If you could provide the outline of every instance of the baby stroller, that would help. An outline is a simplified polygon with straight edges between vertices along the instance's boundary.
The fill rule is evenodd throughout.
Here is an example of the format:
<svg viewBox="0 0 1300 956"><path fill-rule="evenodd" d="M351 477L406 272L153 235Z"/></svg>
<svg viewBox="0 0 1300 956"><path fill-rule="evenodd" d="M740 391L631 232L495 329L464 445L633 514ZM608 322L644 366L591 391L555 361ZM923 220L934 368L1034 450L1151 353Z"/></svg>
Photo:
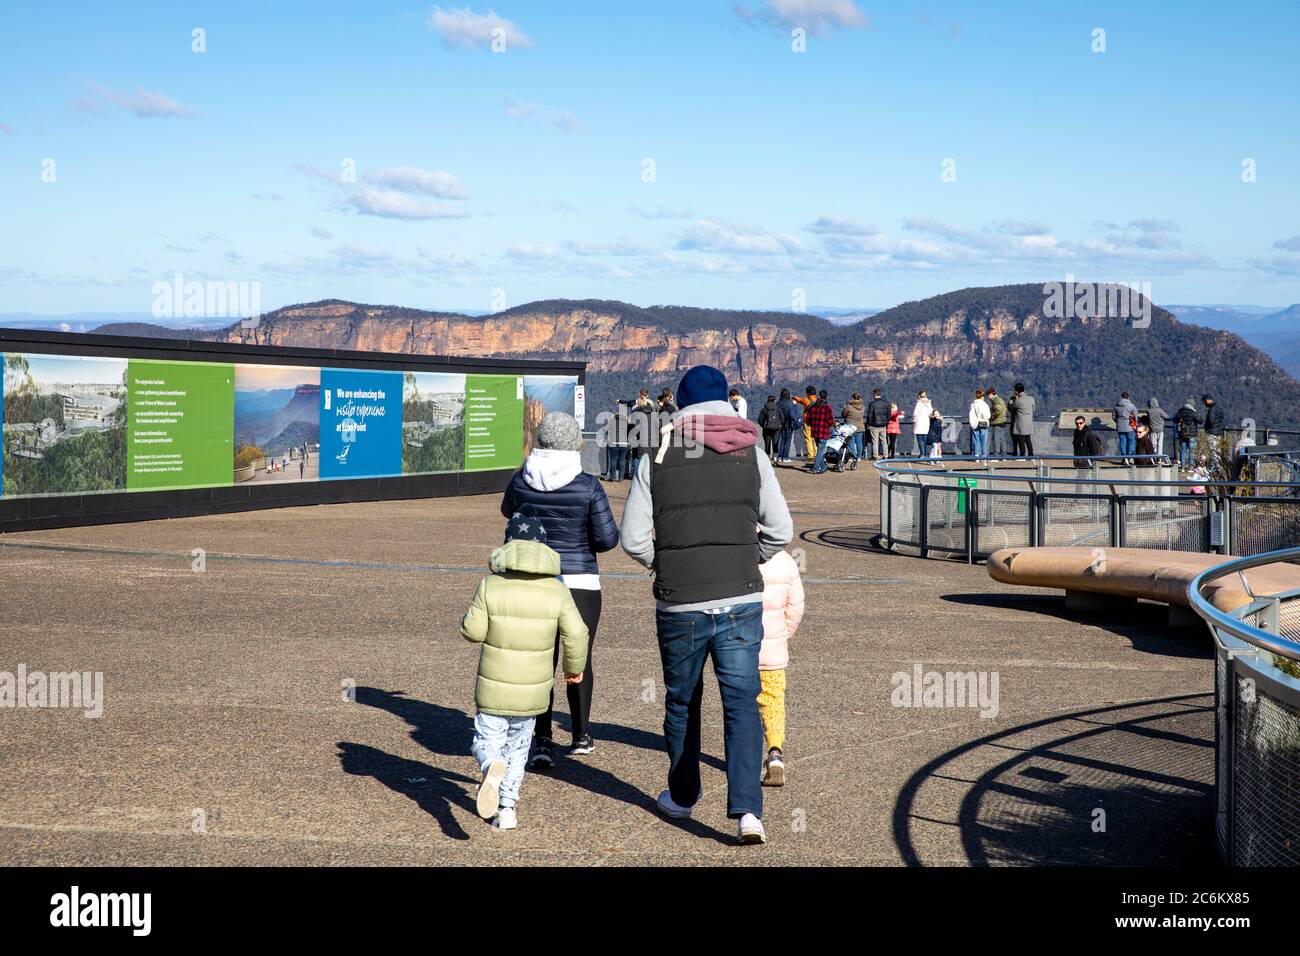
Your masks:
<svg viewBox="0 0 1300 956"><path fill-rule="evenodd" d="M832 469L838 472L844 472L846 463L850 470L856 470L859 460L852 452L849 443L849 439L856 434L856 429L852 424L842 423L833 432L827 443L824 460L828 469Z"/></svg>

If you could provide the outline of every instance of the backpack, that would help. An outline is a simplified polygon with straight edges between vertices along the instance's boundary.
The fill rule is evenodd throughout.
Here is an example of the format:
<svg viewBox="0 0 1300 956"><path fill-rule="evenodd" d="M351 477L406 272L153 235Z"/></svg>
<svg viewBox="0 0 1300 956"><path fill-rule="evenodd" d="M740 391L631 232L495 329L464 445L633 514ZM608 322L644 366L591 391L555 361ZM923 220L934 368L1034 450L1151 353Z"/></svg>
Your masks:
<svg viewBox="0 0 1300 956"><path fill-rule="evenodd" d="M775 405L769 405L765 404L761 416L760 425L763 430L774 431L780 430L782 426L782 416L779 408Z"/></svg>

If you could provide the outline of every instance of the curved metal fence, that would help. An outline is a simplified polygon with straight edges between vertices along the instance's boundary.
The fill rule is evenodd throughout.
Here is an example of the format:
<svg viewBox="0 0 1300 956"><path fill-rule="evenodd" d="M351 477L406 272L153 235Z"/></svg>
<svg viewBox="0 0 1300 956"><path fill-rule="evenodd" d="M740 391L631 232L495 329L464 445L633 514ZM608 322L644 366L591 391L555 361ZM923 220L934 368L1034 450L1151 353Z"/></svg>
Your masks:
<svg viewBox="0 0 1300 956"><path fill-rule="evenodd" d="M874 463L881 481L880 534L886 548L914 550L923 556L946 555L981 561L1000 548L1014 546L1078 546L1146 548L1245 555L1264 553L1300 542L1300 481L1294 481L1290 465L1277 467L1277 480L1214 481L1180 477L1176 466L1160 463L1139 466L1119 464L1113 457L1098 458L1046 457L1009 461L946 457L942 459L890 459Z"/></svg>
<svg viewBox="0 0 1300 956"><path fill-rule="evenodd" d="M1216 645L1216 833L1221 856L1233 866L1300 866L1300 588L1258 596L1250 587L1248 571L1265 566L1300 561L1300 546L1223 563L1202 573L1189 584L1188 595L1192 608L1207 622ZM1230 614L1219 610L1205 596L1211 582L1237 574L1253 600Z"/></svg>

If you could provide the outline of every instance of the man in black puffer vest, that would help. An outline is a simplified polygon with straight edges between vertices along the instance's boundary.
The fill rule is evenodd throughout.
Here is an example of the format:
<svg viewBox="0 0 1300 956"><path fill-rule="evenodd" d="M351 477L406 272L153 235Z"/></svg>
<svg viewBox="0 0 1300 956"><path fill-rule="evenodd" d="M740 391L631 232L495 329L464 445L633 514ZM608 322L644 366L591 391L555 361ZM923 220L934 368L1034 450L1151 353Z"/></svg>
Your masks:
<svg viewBox="0 0 1300 956"><path fill-rule="evenodd" d="M700 710L704 661L711 656L722 696L728 784L728 817L737 820L740 843L764 843L760 778L764 735L756 701L759 692L758 655L763 635L762 614L763 582L759 565L785 547L792 538L792 521L769 458L756 452L757 425L736 415L729 402L726 377L714 367L698 366L685 373L677 391L680 408L655 455L639 461L620 529L624 551L654 572L657 630L666 690L665 735L670 758L669 789L662 792L657 803L666 816L688 818L700 795Z"/></svg>

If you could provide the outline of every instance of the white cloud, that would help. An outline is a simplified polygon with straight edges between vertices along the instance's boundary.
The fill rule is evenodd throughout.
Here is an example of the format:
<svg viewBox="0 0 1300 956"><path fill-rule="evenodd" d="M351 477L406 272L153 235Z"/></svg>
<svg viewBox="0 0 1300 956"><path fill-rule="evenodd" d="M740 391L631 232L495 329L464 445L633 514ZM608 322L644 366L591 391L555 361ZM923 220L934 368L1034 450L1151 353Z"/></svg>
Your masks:
<svg viewBox="0 0 1300 956"><path fill-rule="evenodd" d="M629 205L626 210L632 214L648 220L678 219L690 219L694 214L689 207L673 208L660 204L653 209L647 209L639 205Z"/></svg>
<svg viewBox="0 0 1300 956"><path fill-rule="evenodd" d="M506 256L511 259L532 261L557 259L561 254L553 247L546 244L518 243L506 249Z"/></svg>
<svg viewBox="0 0 1300 956"><path fill-rule="evenodd" d="M752 255L776 255L798 253L804 248L796 237L774 233L755 227L722 221L703 219L695 222L680 236L677 245L677 249Z"/></svg>
<svg viewBox="0 0 1300 956"><path fill-rule="evenodd" d="M86 95L72 102L71 107L75 111L99 114L106 111L106 103L132 113L139 118L177 118L197 115L198 111L186 106L159 92L140 89L133 95L125 94L95 83Z"/></svg>
<svg viewBox="0 0 1300 956"><path fill-rule="evenodd" d="M11 137L15 135L11 127L10 127L4 123L0 122L0 132L2 132L6 135Z"/></svg>
<svg viewBox="0 0 1300 956"><path fill-rule="evenodd" d="M316 226L311 228L310 233L313 237L321 239L330 240L334 238L333 234L330 230L323 227Z"/></svg>
<svg viewBox="0 0 1300 956"><path fill-rule="evenodd" d="M751 10L743 6L736 6L736 12L741 18L749 22L760 21L785 29L802 28L814 36L819 36L836 29L859 29L868 27L868 19L852 0L764 0L763 8Z"/></svg>
<svg viewBox="0 0 1300 956"><path fill-rule="evenodd" d="M381 189L362 183L343 203L361 214L393 219L414 220L425 220L463 218L468 214L442 204L424 200L396 190Z"/></svg>
<svg viewBox="0 0 1300 956"><path fill-rule="evenodd" d="M515 97L509 97L505 103L504 110L508 116L518 119L535 119L562 131L571 132L584 129L583 125L572 111L545 106L540 104L521 100Z"/></svg>
<svg viewBox="0 0 1300 956"><path fill-rule="evenodd" d="M452 174L437 170L426 170L411 166L399 166L380 169L366 177L367 181L376 186L390 188L408 192L422 193L445 199L468 199L468 194L462 183Z"/></svg>
<svg viewBox="0 0 1300 956"><path fill-rule="evenodd" d="M467 8L446 10L435 6L427 21L428 29L439 34L443 46L450 48L489 48L497 37L504 39L507 49L532 47L531 40L515 23L499 16L490 8L486 14L478 14Z"/></svg>

